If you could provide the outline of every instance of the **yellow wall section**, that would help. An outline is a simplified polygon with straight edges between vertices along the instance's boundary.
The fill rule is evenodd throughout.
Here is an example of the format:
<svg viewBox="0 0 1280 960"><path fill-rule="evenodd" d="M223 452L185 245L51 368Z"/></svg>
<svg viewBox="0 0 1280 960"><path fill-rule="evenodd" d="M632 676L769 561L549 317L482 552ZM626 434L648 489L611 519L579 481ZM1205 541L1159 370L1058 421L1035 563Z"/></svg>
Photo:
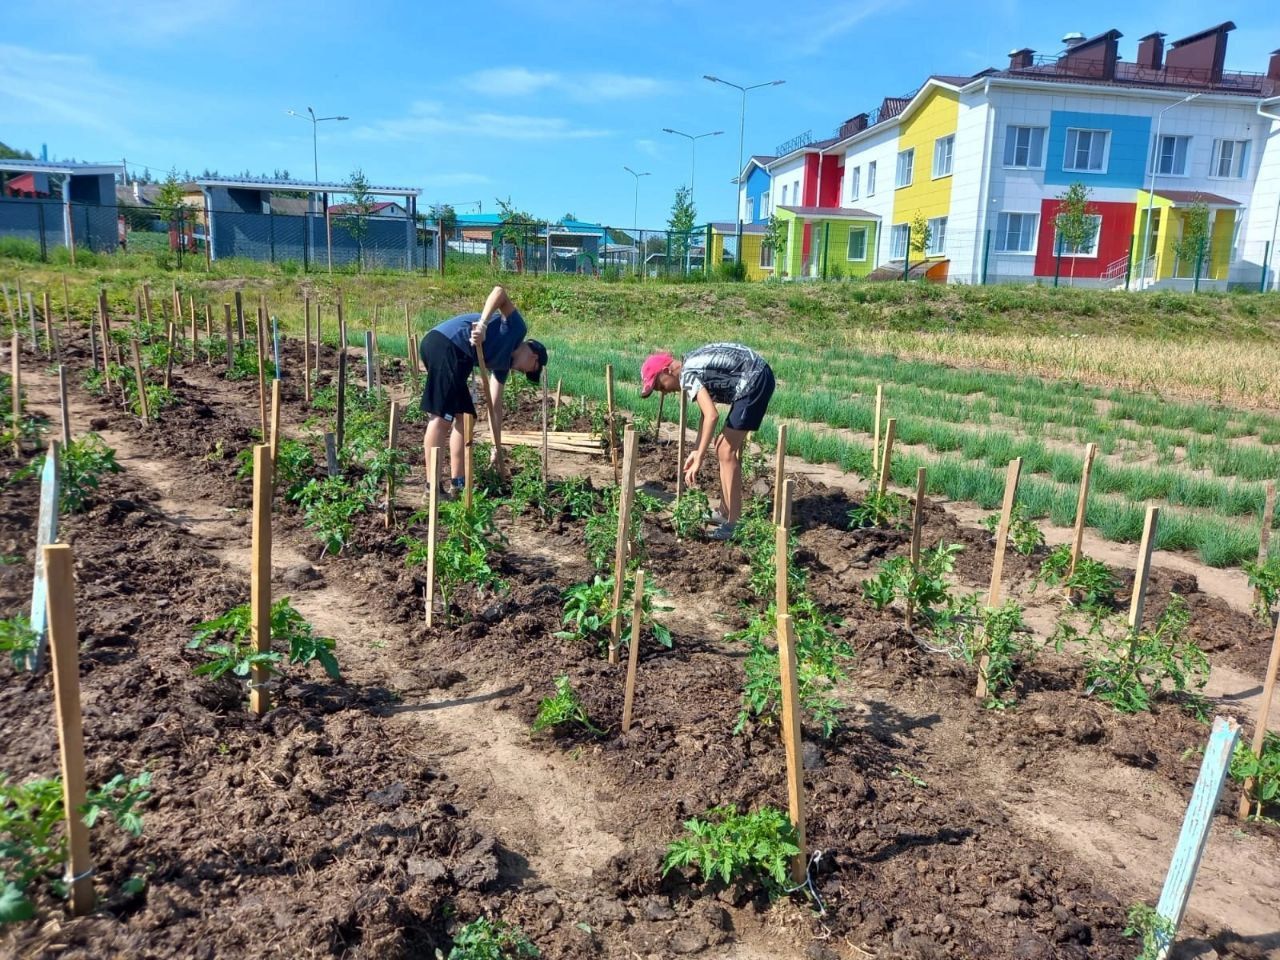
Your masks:
<svg viewBox="0 0 1280 960"><path fill-rule="evenodd" d="M744 234L742 238L742 253L745 266L747 279L754 281L766 279L774 274L773 268L763 268L760 264L763 241L762 234ZM710 257L709 261L712 267L718 266L724 259L725 235L717 231L713 231L711 242Z"/></svg>
<svg viewBox="0 0 1280 960"><path fill-rule="evenodd" d="M1213 279L1227 279L1229 270L1232 240L1234 236L1236 211L1228 209L1219 209L1214 216L1211 228L1210 249L1208 272Z"/></svg>
<svg viewBox="0 0 1280 960"><path fill-rule="evenodd" d="M892 224L910 223L919 213L927 219L949 216L951 204L952 175L933 179L933 163L935 142L938 138L956 134L958 119L958 93L934 88L926 99L900 126L898 151L915 148L913 178L910 186L895 189ZM890 186L896 182L896 155L891 166L880 172Z"/></svg>

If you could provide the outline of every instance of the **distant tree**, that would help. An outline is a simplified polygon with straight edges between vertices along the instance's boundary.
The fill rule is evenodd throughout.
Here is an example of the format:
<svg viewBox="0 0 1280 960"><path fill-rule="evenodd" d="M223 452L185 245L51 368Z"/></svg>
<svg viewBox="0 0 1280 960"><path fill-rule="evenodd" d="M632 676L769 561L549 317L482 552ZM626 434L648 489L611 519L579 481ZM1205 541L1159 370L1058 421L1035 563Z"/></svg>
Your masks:
<svg viewBox="0 0 1280 960"><path fill-rule="evenodd" d="M450 204L435 204L430 208L429 219L438 223L443 231L447 234L451 234L455 231L458 222L456 212Z"/></svg>
<svg viewBox="0 0 1280 960"><path fill-rule="evenodd" d="M1173 247L1180 264L1192 264L1197 282L1198 281L1203 258L1208 248L1210 235L1209 222L1210 210L1204 202L1197 200L1184 211L1182 221L1182 234Z"/></svg>
<svg viewBox="0 0 1280 960"><path fill-rule="evenodd" d="M361 169L357 168L353 171L345 185L352 201L347 206L347 212L339 221L356 242L358 250L358 269L362 270L365 265L365 243L370 230L369 220L374 204L369 182Z"/></svg>
<svg viewBox="0 0 1280 960"><path fill-rule="evenodd" d="M912 251L919 253L922 260L931 243L931 229L923 213L918 211L911 222L910 231L910 240L907 253L907 267L909 272L910 262L910 255Z"/></svg>
<svg viewBox="0 0 1280 960"><path fill-rule="evenodd" d="M770 216L762 243L765 248L773 251L774 271L774 277L780 277L784 275L783 262L785 260L788 240L788 221L779 218L776 213Z"/></svg>
<svg viewBox="0 0 1280 960"><path fill-rule="evenodd" d="M1070 282L1073 286L1076 259L1078 254L1091 250L1096 239L1097 225L1090 202L1091 190L1083 183L1078 181L1069 185L1065 192L1057 198L1060 205L1054 221L1057 234L1057 243L1054 254L1071 253Z"/></svg>
<svg viewBox="0 0 1280 960"><path fill-rule="evenodd" d="M574 213L567 213L562 216L558 222L562 225L568 222L579 220Z"/></svg>
<svg viewBox="0 0 1280 960"><path fill-rule="evenodd" d="M21 150L13 148L0 141L0 159L17 159L32 160L36 158L28 150Z"/></svg>
<svg viewBox="0 0 1280 960"><path fill-rule="evenodd" d="M493 231L492 238L495 245L507 242L522 246L538 235L538 225L532 214L516 207L508 196L506 200L495 198L500 217L500 227Z"/></svg>
<svg viewBox="0 0 1280 960"><path fill-rule="evenodd" d="M696 210L690 190L686 185L677 188L667 225L670 232L670 249L673 260L683 266L686 260L686 255L691 245L691 233L696 221Z"/></svg>

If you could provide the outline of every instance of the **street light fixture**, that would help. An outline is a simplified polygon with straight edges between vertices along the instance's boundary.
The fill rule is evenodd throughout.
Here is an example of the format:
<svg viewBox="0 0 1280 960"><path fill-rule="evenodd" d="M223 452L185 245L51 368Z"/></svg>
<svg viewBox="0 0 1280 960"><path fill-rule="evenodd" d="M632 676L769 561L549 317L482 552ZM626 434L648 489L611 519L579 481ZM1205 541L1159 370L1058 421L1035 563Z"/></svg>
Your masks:
<svg viewBox="0 0 1280 960"><path fill-rule="evenodd" d="M1138 289L1142 291L1145 287L1147 260L1150 256L1152 225L1152 213L1155 183L1158 170L1160 145L1160 133L1163 116L1167 111L1198 98L1201 94L1197 92L1189 95L1159 111L1158 115L1154 146L1152 153L1150 191L1149 191L1143 253ZM1153 267L1153 282L1157 279L1156 275L1159 260Z"/></svg>
<svg viewBox="0 0 1280 960"><path fill-rule="evenodd" d="M637 269L639 266L638 223L638 201L640 178L651 175L650 172L637 173L628 166L624 165L624 169L635 178L635 201L633 211L633 242L637 244Z"/></svg>
<svg viewBox="0 0 1280 960"><path fill-rule="evenodd" d="M332 121L345 121L351 119L346 116L338 115L326 117L317 117L312 107L308 106L306 109L309 116L305 116L292 110L287 111L288 115L305 120L309 119L313 126L313 179L318 183L318 158L317 135L317 126L319 122Z"/></svg>
<svg viewBox="0 0 1280 960"><path fill-rule="evenodd" d="M740 91L741 95L739 143L739 157L735 181L738 185L735 191L735 209L737 253L738 259L741 260L742 229L741 206L739 199L739 194L741 187L740 179L744 161L743 151L744 147L745 113L746 95L749 91L765 87L781 86L786 80L776 80L746 86L742 86L712 75L704 75L704 79L712 82L729 86Z"/></svg>
<svg viewBox="0 0 1280 960"><path fill-rule="evenodd" d="M695 201L694 192L694 186L696 171L696 141L706 137L723 135L724 131L715 131L694 135L670 128L662 128L663 132L684 137L691 142L691 162L690 195L691 202Z"/></svg>

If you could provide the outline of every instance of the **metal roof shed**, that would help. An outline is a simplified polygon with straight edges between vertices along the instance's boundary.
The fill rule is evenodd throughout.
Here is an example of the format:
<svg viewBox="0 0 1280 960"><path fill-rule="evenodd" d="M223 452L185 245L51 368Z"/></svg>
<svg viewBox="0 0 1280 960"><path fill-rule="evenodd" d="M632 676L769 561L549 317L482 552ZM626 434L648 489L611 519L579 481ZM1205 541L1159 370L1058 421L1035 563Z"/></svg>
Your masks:
<svg viewBox="0 0 1280 960"><path fill-rule="evenodd" d="M125 172L122 164L27 160L11 158L0 160L0 234L18 236L40 241L43 250L50 240L65 245L74 252L77 243L94 250L111 251L117 246L115 178ZM16 180L23 188L11 196L7 185Z"/></svg>
<svg viewBox="0 0 1280 960"><path fill-rule="evenodd" d="M297 246L306 260L308 250L324 251L331 267L336 249L340 257L352 247L359 248L358 257L368 257L367 247L373 249L381 266L404 265L412 269L417 245L417 201L421 188L398 186L372 186L367 190L371 196L404 198L407 217L367 217L362 237L343 226L350 216L330 216L330 195L350 195L349 183L263 178L198 178L195 182L204 195L209 216L210 248L212 259L240 256L262 259L263 237L270 237L271 248ZM274 192L307 194L308 213L301 217L274 217L270 199Z"/></svg>

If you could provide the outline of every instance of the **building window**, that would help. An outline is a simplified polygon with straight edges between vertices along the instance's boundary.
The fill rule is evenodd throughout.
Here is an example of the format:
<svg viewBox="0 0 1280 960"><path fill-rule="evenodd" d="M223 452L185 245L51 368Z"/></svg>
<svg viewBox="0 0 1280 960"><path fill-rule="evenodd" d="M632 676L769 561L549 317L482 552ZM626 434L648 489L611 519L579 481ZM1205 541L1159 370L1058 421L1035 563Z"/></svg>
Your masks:
<svg viewBox="0 0 1280 960"><path fill-rule="evenodd" d="M793 188L792 192L794 205L799 206L803 205L800 181L798 180L793 183Z"/></svg>
<svg viewBox="0 0 1280 960"><path fill-rule="evenodd" d="M851 199L858 200L860 196L861 166L853 168L850 181L851 187Z"/></svg>
<svg viewBox="0 0 1280 960"><path fill-rule="evenodd" d="M867 229L863 227L855 227L850 229L848 236L847 260L852 261L865 261L867 249Z"/></svg>
<svg viewBox="0 0 1280 960"><path fill-rule="evenodd" d="M772 269L774 262L772 245L766 243L761 245L760 260L760 266L764 269Z"/></svg>
<svg viewBox="0 0 1280 960"><path fill-rule="evenodd" d="M997 252L1012 253L1030 253L1034 251L1036 232L1038 224L1038 215L1034 213L1002 213L998 215L995 248Z"/></svg>
<svg viewBox="0 0 1280 960"><path fill-rule="evenodd" d="M1156 141L1152 163L1156 175L1179 176L1186 176L1190 137L1163 135Z"/></svg>
<svg viewBox="0 0 1280 960"><path fill-rule="evenodd" d="M1110 131L1069 128L1067 132L1063 167L1063 171L1076 172L1105 173L1107 169Z"/></svg>
<svg viewBox="0 0 1280 960"><path fill-rule="evenodd" d="M950 135L936 140L933 162L933 178L939 178L952 175L953 161L954 135Z"/></svg>
<svg viewBox="0 0 1280 960"><path fill-rule="evenodd" d="M877 161L871 161L868 165L867 188L867 197L875 196L876 186L876 181Z"/></svg>
<svg viewBox="0 0 1280 960"><path fill-rule="evenodd" d="M1004 166L1009 168L1038 169L1043 168L1043 155L1045 128L1039 127L1009 125L1006 129L1006 137L1004 151Z"/></svg>
<svg viewBox="0 0 1280 960"><path fill-rule="evenodd" d="M946 246L947 217L931 218L927 221L928 229L928 243L925 251L927 255L944 255Z"/></svg>
<svg viewBox="0 0 1280 960"><path fill-rule="evenodd" d="M761 219L764 220L768 218L771 213L770 202L770 191L766 191L761 195L760 210Z"/></svg>
<svg viewBox="0 0 1280 960"><path fill-rule="evenodd" d="M1062 256L1089 258L1097 257L1097 244L1103 217L1096 215L1086 215L1092 226L1087 240L1077 248L1063 243L1060 251ZM1055 224L1054 250L1055 254L1059 252L1059 243Z"/></svg>
<svg viewBox="0 0 1280 960"><path fill-rule="evenodd" d="M754 199L750 197L746 197L745 203L744 222L751 223L754 219Z"/></svg>
<svg viewBox="0 0 1280 960"><path fill-rule="evenodd" d="M781 205L784 206L788 205L788 185L784 185L782 189L781 201Z"/></svg>
<svg viewBox="0 0 1280 960"><path fill-rule="evenodd" d="M890 259L905 259L907 255L910 229L910 224L896 224L891 227Z"/></svg>
<svg viewBox="0 0 1280 960"><path fill-rule="evenodd" d="M914 154L914 147L898 152L897 161L895 187L900 188L908 186L913 182Z"/></svg>
<svg viewBox="0 0 1280 960"><path fill-rule="evenodd" d="M1214 145L1213 164L1210 177L1238 179L1245 177L1248 167L1248 152L1249 142L1245 140L1216 140Z"/></svg>

